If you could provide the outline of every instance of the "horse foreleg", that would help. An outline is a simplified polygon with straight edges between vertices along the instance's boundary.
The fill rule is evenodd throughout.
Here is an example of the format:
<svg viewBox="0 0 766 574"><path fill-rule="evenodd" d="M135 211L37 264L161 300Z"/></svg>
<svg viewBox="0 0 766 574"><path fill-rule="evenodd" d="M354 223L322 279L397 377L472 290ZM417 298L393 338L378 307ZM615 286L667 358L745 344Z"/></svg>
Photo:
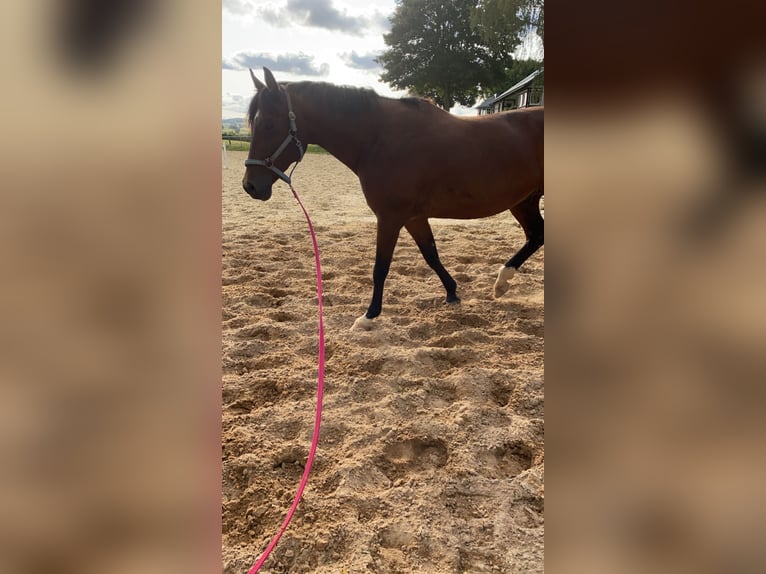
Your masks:
<svg viewBox="0 0 766 574"><path fill-rule="evenodd" d="M521 265L544 244L544 221L539 208L539 201L542 196L542 191L532 195L513 208L511 212L518 221L525 233L527 241L499 271L497 279L494 285L494 298L500 297L510 289L510 280Z"/></svg>
<svg viewBox="0 0 766 574"><path fill-rule="evenodd" d="M381 314L384 283L388 274L393 254L402 225L378 217L376 247L376 256L373 273L373 293L371 302L366 313L357 319L352 326L352 330L360 329L367 330L372 329L372 320Z"/></svg>
<svg viewBox="0 0 766 574"><path fill-rule="evenodd" d="M440 279L447 293L446 298L447 303L459 303L460 300L456 293L457 285L455 281L443 266L440 260L430 225L426 218L416 218L405 223L405 227L415 241L423 257L427 263L435 272Z"/></svg>

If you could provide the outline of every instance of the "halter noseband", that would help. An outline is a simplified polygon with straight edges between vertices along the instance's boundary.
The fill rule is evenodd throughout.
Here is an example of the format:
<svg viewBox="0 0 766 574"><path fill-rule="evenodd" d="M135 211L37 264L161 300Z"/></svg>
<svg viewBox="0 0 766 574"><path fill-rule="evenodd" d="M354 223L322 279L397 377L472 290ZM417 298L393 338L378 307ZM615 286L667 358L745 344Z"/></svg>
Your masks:
<svg viewBox="0 0 766 574"><path fill-rule="evenodd" d="M296 117L293 111L290 96L286 89L284 91L286 97L288 109L289 127L288 134L276 151L269 156L265 160L249 159L245 159L245 166L263 166L273 172L281 179L289 185L291 184L291 178L281 170L274 165L275 161L291 142L294 142L299 152L299 157L295 165L302 160L304 153L303 145L297 137Z"/></svg>

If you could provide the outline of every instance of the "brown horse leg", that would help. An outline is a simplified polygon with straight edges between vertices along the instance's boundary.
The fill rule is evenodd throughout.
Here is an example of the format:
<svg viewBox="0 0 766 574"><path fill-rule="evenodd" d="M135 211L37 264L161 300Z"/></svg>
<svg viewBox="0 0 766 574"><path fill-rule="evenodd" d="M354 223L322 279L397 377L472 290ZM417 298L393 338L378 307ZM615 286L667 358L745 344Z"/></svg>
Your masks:
<svg viewBox="0 0 766 574"><path fill-rule="evenodd" d="M377 225L376 256L373 273L373 293L370 305L366 313L355 321L352 330L358 329L369 330L372 326L372 320L380 314L382 307L383 287L388 274L393 254L402 225L398 222L393 222L379 217Z"/></svg>
<svg viewBox="0 0 766 574"><path fill-rule="evenodd" d="M494 297L498 298L508 291L510 287L509 281L521 265L544 244L544 221L539 208L539 201L543 194L541 191L532 195L511 209L511 212L518 221L524 230L527 241L500 270L494 286Z"/></svg>
<svg viewBox="0 0 766 574"><path fill-rule="evenodd" d="M457 285L455 281L445 269L440 261L431 228L426 218L417 218L408 221L405 225L407 230L413 238L418 246L423 257L428 264L436 273L442 282L447 293L446 300L447 303L459 303L460 300L456 293Z"/></svg>

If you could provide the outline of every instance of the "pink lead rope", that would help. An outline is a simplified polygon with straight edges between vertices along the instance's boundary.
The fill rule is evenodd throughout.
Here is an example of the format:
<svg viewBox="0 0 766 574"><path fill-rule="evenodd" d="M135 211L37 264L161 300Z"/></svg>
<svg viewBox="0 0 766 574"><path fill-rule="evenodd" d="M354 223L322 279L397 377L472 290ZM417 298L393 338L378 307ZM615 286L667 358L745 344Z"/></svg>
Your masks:
<svg viewBox="0 0 766 574"><path fill-rule="evenodd" d="M310 449L302 478L292 504L279 530L252 568L247 573L254 574L258 572L271 553L286 530L296 510L308 481L311 468L314 460L319 438L322 406L324 383L325 357L325 349L323 315L323 300L321 267L318 246L314 229L309 216L297 193L290 183L290 189L303 212L309 228L312 240L316 269L316 285L318 300L318 368L317 391L317 403L313 435Z"/></svg>

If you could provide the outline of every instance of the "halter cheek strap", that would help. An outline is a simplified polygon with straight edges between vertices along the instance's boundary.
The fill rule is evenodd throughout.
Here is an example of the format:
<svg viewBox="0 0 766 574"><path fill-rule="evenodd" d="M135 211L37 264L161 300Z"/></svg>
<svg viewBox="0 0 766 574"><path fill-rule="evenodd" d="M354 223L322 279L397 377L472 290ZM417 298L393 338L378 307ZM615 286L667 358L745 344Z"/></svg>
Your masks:
<svg viewBox="0 0 766 574"><path fill-rule="evenodd" d="M286 89L284 91L286 97L288 109L289 127L288 134L276 151L269 156L265 160L249 159L245 159L245 166L261 166L265 167L277 175L281 180L285 181L288 185L291 184L291 178L281 170L274 165L275 161L291 142L294 142L298 150L299 157L295 165L301 161L304 155L304 151L302 143L297 137L296 117L293 111L290 96Z"/></svg>

